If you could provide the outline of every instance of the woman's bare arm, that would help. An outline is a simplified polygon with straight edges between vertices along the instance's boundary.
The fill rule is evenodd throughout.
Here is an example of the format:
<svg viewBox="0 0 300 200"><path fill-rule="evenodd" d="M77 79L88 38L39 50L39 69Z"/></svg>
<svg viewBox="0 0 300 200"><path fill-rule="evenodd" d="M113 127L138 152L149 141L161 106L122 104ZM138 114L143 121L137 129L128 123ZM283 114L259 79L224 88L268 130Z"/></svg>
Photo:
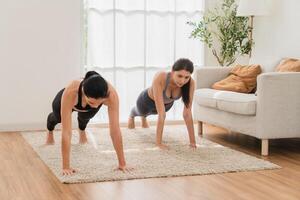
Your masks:
<svg viewBox="0 0 300 200"><path fill-rule="evenodd" d="M119 164L119 165L118 169L122 171L127 171L125 159L123 149L123 145L121 132L119 122L119 101L118 96L115 90L113 88L110 93L109 100L107 106L108 106L109 124L110 130L110 134L117 156Z"/></svg>
<svg viewBox="0 0 300 200"><path fill-rule="evenodd" d="M74 86L76 89L76 84L74 81L71 85L66 88L62 96L61 105L61 112L62 132L62 145L61 149L62 153L62 161L63 175L69 175L75 172L75 170L70 167L70 153L72 126L72 110L76 96L74 92L75 91Z"/></svg>
<svg viewBox="0 0 300 200"><path fill-rule="evenodd" d="M193 119L192 114L192 105L194 92L195 88L195 84L193 79L191 77L190 87L189 98L189 102L188 107L184 106L183 113L183 117L185 121L188 131L190 143L190 145L192 148L196 148L195 136L194 131Z"/></svg>
<svg viewBox="0 0 300 200"><path fill-rule="evenodd" d="M158 115L157 125L156 132L156 145L161 148L164 149L168 148L163 144L162 143L162 139L164 124L166 115L164 102L163 99L163 90L165 85L166 74L164 73L158 73L154 78L152 85L153 98L154 98L156 108Z"/></svg>

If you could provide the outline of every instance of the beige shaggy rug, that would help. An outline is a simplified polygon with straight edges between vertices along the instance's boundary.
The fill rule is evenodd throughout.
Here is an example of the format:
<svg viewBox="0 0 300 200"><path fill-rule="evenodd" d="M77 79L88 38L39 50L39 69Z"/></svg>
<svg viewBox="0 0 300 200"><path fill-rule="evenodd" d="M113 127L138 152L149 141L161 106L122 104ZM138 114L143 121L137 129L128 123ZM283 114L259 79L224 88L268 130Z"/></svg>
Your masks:
<svg viewBox="0 0 300 200"><path fill-rule="evenodd" d="M44 162L48 166L61 182L66 183L78 183L108 181L162 177L197 175L244 171L271 169L276 169L280 167L267 161L253 157L220 145L203 138L196 137L198 149L194 150L190 149L188 145L188 134L185 126L170 126L165 126L163 139L170 148L170 150L159 150L155 145L155 127L145 129L139 128L132 130L124 128L122 130L124 149L127 164L135 169L130 173L125 173L113 170L117 165L116 155L114 151L109 133L109 129L103 128L88 128L90 144L82 145L78 145L78 135L77 131L73 131L71 152L71 166L79 171L71 176L61 176L61 144L60 140L61 132L56 130L55 134L56 145L44 146L46 136L46 132L25 132L21 133L24 138L33 148Z"/></svg>

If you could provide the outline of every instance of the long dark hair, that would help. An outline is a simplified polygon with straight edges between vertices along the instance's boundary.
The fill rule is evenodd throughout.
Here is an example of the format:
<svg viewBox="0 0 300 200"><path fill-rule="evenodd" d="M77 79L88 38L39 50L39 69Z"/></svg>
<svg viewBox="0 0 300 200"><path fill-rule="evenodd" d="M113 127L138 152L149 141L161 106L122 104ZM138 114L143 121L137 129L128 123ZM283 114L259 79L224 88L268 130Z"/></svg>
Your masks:
<svg viewBox="0 0 300 200"><path fill-rule="evenodd" d="M88 71L85 76L83 80L83 88L84 94L88 97L97 99L100 98L104 98L108 96L108 85L104 78L98 73L95 71Z"/></svg>
<svg viewBox="0 0 300 200"><path fill-rule="evenodd" d="M191 73L192 74L194 70L193 62L192 62L188 59L184 58L180 58L182 59L179 59L173 64L172 71L176 71L185 70ZM188 107L190 99L190 86L191 78L186 84L181 87L182 98L182 102L183 100L185 106Z"/></svg>

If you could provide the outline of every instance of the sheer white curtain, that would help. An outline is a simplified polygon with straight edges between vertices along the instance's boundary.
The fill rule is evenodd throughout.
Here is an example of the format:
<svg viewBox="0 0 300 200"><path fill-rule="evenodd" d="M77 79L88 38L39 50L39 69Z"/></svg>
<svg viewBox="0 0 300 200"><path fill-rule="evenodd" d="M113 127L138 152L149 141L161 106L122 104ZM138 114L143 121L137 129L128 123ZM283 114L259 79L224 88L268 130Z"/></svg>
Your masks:
<svg viewBox="0 0 300 200"><path fill-rule="evenodd" d="M150 86L154 75L157 71L164 70L170 70L172 65L176 59L183 57L191 59L196 66L202 66L204 54L203 44L196 40L189 39L189 35L191 31L191 27L186 24L187 21L201 19L204 8L204 0L87 0L87 49L86 70L96 70L107 80L115 86L119 95L120 103L120 121L126 122L131 109L135 105L137 97L142 90ZM177 101L171 110L167 114L167 120L173 120L182 119L183 102ZM102 108L99 113L94 119L94 121L107 121L107 110ZM150 119L157 119L153 115Z"/></svg>

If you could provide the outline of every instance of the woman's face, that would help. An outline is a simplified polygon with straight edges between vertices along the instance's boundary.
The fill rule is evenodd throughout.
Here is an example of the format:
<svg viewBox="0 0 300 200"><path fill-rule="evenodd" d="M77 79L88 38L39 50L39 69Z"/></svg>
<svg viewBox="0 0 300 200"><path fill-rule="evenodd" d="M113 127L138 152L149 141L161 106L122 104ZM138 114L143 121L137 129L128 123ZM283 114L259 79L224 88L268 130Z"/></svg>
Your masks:
<svg viewBox="0 0 300 200"><path fill-rule="evenodd" d="M92 108L96 108L102 104L104 100L105 99L99 98L97 99L85 96L86 103L92 107Z"/></svg>
<svg viewBox="0 0 300 200"><path fill-rule="evenodd" d="M172 71L173 75L173 79L175 83L178 87L182 87L184 85L189 81L191 77L191 73L189 71L183 70L179 70L181 71Z"/></svg>

